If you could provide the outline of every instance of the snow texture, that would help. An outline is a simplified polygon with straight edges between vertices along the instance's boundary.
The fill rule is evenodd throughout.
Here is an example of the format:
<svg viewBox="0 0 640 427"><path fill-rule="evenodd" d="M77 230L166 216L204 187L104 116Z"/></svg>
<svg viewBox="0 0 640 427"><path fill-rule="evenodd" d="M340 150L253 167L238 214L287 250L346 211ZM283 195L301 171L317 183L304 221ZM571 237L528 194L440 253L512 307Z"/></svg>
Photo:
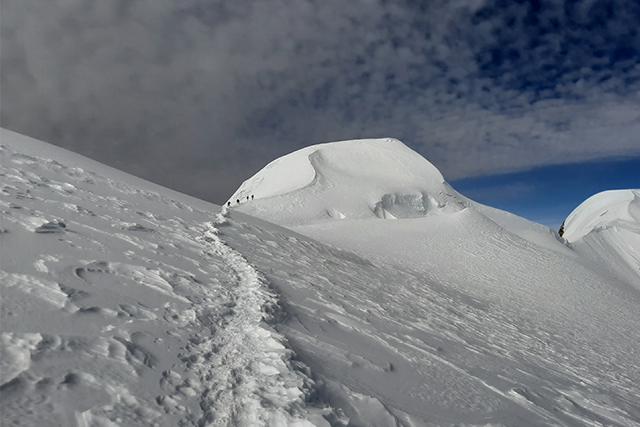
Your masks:
<svg viewBox="0 0 640 427"><path fill-rule="evenodd" d="M609 270L613 274L635 285L640 289L640 190L616 190L601 192L589 198L579 206L570 214L565 222L565 232L563 236L579 252L599 263L605 260Z"/></svg>
<svg viewBox="0 0 640 427"><path fill-rule="evenodd" d="M445 182L439 171L426 160L397 140L388 139L345 141L311 146L287 155L272 162L244 183L227 202L236 208L239 203L242 211L280 224L295 225L337 219L347 219L377 217L390 219L420 217L432 214L455 211L464 208L464 202Z"/></svg>
<svg viewBox="0 0 640 427"><path fill-rule="evenodd" d="M217 228L226 222L225 211L217 215L218 208L139 180L72 154L3 130L0 151L0 205L1 213L0 276L2 304L0 411L5 425L263 425L314 425L307 420L317 418L316 425L327 425L323 415L332 412L329 408L314 408L304 402L314 387L302 364L290 361L293 355L284 338L268 325L277 307L276 298L256 270L240 254L226 245Z"/></svg>
<svg viewBox="0 0 640 427"><path fill-rule="evenodd" d="M640 419L636 399L640 368L635 355L640 317L637 313L639 276L622 274L619 252L579 250L549 229L505 212L475 203L451 189L431 164L396 140L361 140L319 145L285 156L301 164L273 162L242 185L237 194L256 194L257 199L231 209L263 217L317 240L354 253L357 266L345 271L336 264L314 262L317 276L305 280L316 285L304 301L328 301L325 307L302 308L284 332L315 373L331 376L331 395L346 390L350 416L364 417L361 425L429 424L584 425L638 425ZM314 167L316 179L310 184L280 187L266 177L283 178L309 164ZM284 278L269 278L272 283L283 283L281 293L299 305L301 289L289 290ZM636 255L640 248L637 231L625 240L612 239ZM637 230L638 219L627 214L626 230ZM257 265L277 262L272 249L268 259L250 259ZM330 318L328 326L316 327L318 312ZM282 188L276 195L263 197L262 188ZM381 407L396 421L382 421ZM424 208L417 200L435 200ZM358 272L339 280L339 273ZM328 264L333 272L321 273ZM319 254L310 259L327 259Z"/></svg>
<svg viewBox="0 0 640 427"><path fill-rule="evenodd" d="M474 202L452 190L433 166L396 140L369 140L314 146L274 162L237 190L229 210L162 188L61 149L3 130L0 145L0 407L3 425L330 426L489 426L587 425L640 426L640 323L638 277L620 268L628 264L612 251L604 254L579 243L594 232L569 244L546 227ZM242 213L253 213L290 229ZM637 251L636 239L627 244Z"/></svg>

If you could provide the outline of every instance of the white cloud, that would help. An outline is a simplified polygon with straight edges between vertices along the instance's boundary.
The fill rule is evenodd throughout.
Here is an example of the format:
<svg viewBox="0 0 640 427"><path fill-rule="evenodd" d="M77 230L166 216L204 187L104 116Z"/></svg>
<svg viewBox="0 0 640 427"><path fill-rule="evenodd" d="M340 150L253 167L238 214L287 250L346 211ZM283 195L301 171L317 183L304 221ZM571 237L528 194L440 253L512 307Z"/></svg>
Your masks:
<svg viewBox="0 0 640 427"><path fill-rule="evenodd" d="M640 154L638 85L632 79L640 75L638 65L627 59L600 70L602 58L586 57L580 44L569 43L573 53L562 56L563 43L580 35L580 27L547 32L539 46L529 49L532 34L526 33L525 9L515 7L502 11L481 0L434 1L421 10L412 2L316 0L283 1L143 0L2 0L1 29L2 101L0 108L3 125L84 153L121 168L196 195L221 201L241 180L276 156L318 141L385 135L400 137L434 161L449 178L508 171L561 162ZM615 18L606 29L585 40L595 45L604 37L621 38L629 28L628 20ZM522 60L507 60L486 70L485 58L504 44L519 52ZM543 28L561 13L555 9L539 14ZM545 75L545 61L563 68L555 79ZM521 86L539 76L551 84L546 88ZM593 7L575 13L576 17L588 23ZM502 31L512 14L516 20L512 30ZM634 17L631 5L622 12ZM631 47L637 46L635 36L630 37Z"/></svg>

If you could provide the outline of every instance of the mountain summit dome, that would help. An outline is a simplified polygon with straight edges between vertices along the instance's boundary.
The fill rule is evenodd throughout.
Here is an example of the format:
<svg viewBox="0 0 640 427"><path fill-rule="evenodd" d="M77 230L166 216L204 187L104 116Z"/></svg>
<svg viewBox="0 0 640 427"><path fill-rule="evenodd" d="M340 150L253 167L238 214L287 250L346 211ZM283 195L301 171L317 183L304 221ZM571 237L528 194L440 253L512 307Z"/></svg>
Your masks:
<svg viewBox="0 0 640 427"><path fill-rule="evenodd" d="M456 211L464 208L465 202L446 182L439 170L423 157L395 138L352 140L314 145L299 150L274 160L240 186L227 203L233 208L239 204L240 210L281 224L296 225L334 219L378 217L387 219L410 218L420 217L444 211Z"/></svg>

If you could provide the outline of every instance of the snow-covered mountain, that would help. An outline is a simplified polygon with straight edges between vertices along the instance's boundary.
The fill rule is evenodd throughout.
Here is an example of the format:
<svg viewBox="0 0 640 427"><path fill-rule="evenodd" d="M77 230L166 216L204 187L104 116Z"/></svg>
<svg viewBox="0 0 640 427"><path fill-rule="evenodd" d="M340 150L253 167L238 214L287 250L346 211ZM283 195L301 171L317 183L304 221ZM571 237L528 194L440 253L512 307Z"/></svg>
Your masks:
<svg viewBox="0 0 640 427"><path fill-rule="evenodd" d="M61 149L3 130L0 143L0 276L1 305L0 412L8 425L321 425L380 426L477 425L640 425L640 366L635 355L640 354L640 292L606 259L589 256L545 227L467 199L450 188L436 168L396 140L369 140L313 146L275 161L238 189L228 210L157 186Z"/></svg>
<svg viewBox="0 0 640 427"><path fill-rule="evenodd" d="M563 237L567 239L577 251L601 264L604 259L608 265L611 273L626 279L640 288L640 190L613 190L599 193L589 198L579 206L570 214L565 222Z"/></svg>
<svg viewBox="0 0 640 427"><path fill-rule="evenodd" d="M457 211L465 207L464 202L446 182L438 170L426 160L397 140L389 139L378 139L345 141L311 146L274 160L242 185L230 198L226 205L235 207L239 205L243 211L277 223L289 226L334 219L358 219L375 217L388 219L420 217L437 213Z"/></svg>
<svg viewBox="0 0 640 427"><path fill-rule="evenodd" d="M504 317L501 323L529 326L522 331L526 339L492 331L487 316L478 314L481 324L465 342L482 337L510 336L501 346L510 356L497 362L501 366L521 366L530 355L515 356L520 351L528 354L531 338L551 346L538 354L543 360L550 354L581 354L595 350L579 349L586 341L591 346L608 334L602 328L622 331L639 321L634 316L618 316L621 304L613 301L628 295L636 303L638 296L633 287L639 279L616 274L617 267L608 259L592 257L574 249L548 228L508 213L473 202L453 190L429 162L396 140L357 140L311 146L272 162L243 184L231 199L231 209L258 216L287 227L316 240L352 252L370 261L417 274L432 288L437 285L466 298L483 302L490 311ZM549 391L567 389L564 378L555 384L536 384L536 396L523 399L541 406L552 415L566 394ZM421 324L425 315L419 316L425 297L413 289L398 305L406 308L396 321L406 324ZM486 374L487 361L478 362L469 347L458 348L455 366L467 374L479 367ZM434 373L415 368L413 379L445 393L453 393L447 385L456 374L448 373L441 382L434 380ZM409 411L430 408L421 414L439 412L442 396L425 392ZM508 374L493 372L500 378L507 377L516 384L529 382L517 368ZM475 379L494 388L495 382L479 374ZM389 383L378 383L377 393L384 395ZM367 379L358 379L371 390L377 388ZM304 181L287 177L298 176L300 170L305 170ZM526 375L538 376L539 365ZM629 369L636 370L636 362L631 362ZM533 331L544 331L544 338ZM467 387L470 396L474 387Z"/></svg>

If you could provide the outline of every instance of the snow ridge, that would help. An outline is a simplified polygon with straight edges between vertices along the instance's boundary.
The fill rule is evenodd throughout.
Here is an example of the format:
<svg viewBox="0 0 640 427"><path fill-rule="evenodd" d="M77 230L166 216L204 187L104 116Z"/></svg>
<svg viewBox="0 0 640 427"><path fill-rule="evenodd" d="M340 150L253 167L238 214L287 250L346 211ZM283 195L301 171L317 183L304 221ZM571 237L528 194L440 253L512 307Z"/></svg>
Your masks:
<svg viewBox="0 0 640 427"><path fill-rule="evenodd" d="M205 248L204 252L225 259L237 280L237 284L232 291L227 307L228 311L221 324L215 325L216 332L212 337L197 344L203 351L195 353L206 354L206 348L218 353L212 362L195 364L200 377L205 383L208 378L215 378L202 395L200 404L203 414L197 425L233 425L242 426L279 425L311 426L315 425L305 419L310 413L302 407L312 381L301 372L294 370L290 361L293 352L285 347L285 338L264 324L269 320L268 308L277 306L277 297L265 284L257 270L239 253L223 241L217 228L228 220L225 207L213 222L207 222L202 225L202 237L198 238ZM206 306L195 317L206 316Z"/></svg>
<svg viewBox="0 0 640 427"><path fill-rule="evenodd" d="M597 193L586 200L570 213L565 222L564 238L570 242L574 242L586 236L590 233L602 231L616 226L633 230L637 230L640 222L640 189L628 189L626 190L610 190Z"/></svg>
<svg viewBox="0 0 640 427"><path fill-rule="evenodd" d="M640 189L627 189L625 190L611 190L598 193L592 196L579 205L566 219L563 236L576 251L597 262L605 264L612 274L626 281L636 288L640 289Z"/></svg>
<svg viewBox="0 0 640 427"><path fill-rule="evenodd" d="M275 160L244 182L226 203L230 207L280 225L293 226L337 220L374 218L384 219L415 218L463 210L467 203L445 182L441 173L423 157L395 138L341 141L316 145L301 149Z"/></svg>

